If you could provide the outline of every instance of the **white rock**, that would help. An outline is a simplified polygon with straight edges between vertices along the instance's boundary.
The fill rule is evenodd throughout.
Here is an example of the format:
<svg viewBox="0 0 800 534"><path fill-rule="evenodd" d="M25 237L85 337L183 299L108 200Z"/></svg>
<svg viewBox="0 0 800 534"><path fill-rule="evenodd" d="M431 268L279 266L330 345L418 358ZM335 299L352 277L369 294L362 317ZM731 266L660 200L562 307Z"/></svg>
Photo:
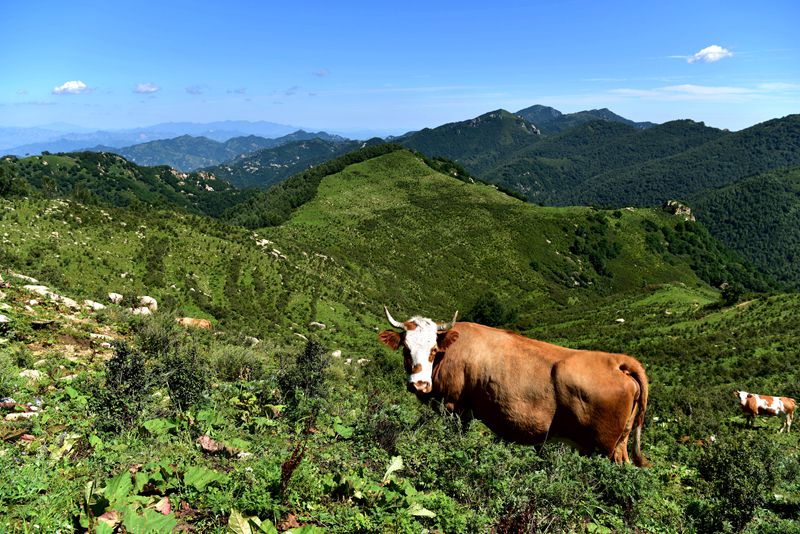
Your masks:
<svg viewBox="0 0 800 534"><path fill-rule="evenodd" d="M108 297L111 302L115 304L119 304L123 299L123 295L122 295L118 293L110 292L109 294L108 292Z"/></svg>
<svg viewBox="0 0 800 534"><path fill-rule="evenodd" d="M336 350L332 352L332 356L336 358L341 358L342 354L342 351L340 350Z"/></svg>
<svg viewBox="0 0 800 534"><path fill-rule="evenodd" d="M623 318L617 318L615 321L621 324L625 322L625 319Z"/></svg>
<svg viewBox="0 0 800 534"><path fill-rule="evenodd" d="M28 282L31 284L37 284L40 282L36 279L31 277L16 273L11 272L10 274L15 277Z"/></svg>
<svg viewBox="0 0 800 534"><path fill-rule="evenodd" d="M51 291L49 289L47 286L39 285L32 285L24 285L23 289L37 294L44 297L49 297L54 300L58 299L58 295Z"/></svg>
<svg viewBox="0 0 800 534"><path fill-rule="evenodd" d="M20 372L19 375L20 377L27 378L33 380L39 380L42 376L42 372L34 369L27 369Z"/></svg>
<svg viewBox="0 0 800 534"><path fill-rule="evenodd" d="M81 307L78 302L70 298L66 297L61 297L61 302L69 308L77 310L81 308Z"/></svg>
<svg viewBox="0 0 800 534"><path fill-rule="evenodd" d="M10 321L10 319L5 315L0 314L0 323L9 323Z"/></svg>
<svg viewBox="0 0 800 534"><path fill-rule="evenodd" d="M104 340L113 341L113 337L108 335L95 333L89 333L89 337L95 339L99 339Z"/></svg>
<svg viewBox="0 0 800 534"><path fill-rule="evenodd" d="M148 308L153 312L157 311L158 306L155 298L148 296L139 296L139 305Z"/></svg>
<svg viewBox="0 0 800 534"><path fill-rule="evenodd" d="M309 327L313 327L322 330L326 328L326 324L314 321L310 323L309 322Z"/></svg>
<svg viewBox="0 0 800 534"><path fill-rule="evenodd" d="M99 311L105 309L105 305L102 304L92 300L84 300L84 304L88 307L96 311Z"/></svg>
<svg viewBox="0 0 800 534"><path fill-rule="evenodd" d="M10 421L18 421L16 420L27 419L39 415L39 412L13 412L15 413L10 413L5 416L5 420Z"/></svg>

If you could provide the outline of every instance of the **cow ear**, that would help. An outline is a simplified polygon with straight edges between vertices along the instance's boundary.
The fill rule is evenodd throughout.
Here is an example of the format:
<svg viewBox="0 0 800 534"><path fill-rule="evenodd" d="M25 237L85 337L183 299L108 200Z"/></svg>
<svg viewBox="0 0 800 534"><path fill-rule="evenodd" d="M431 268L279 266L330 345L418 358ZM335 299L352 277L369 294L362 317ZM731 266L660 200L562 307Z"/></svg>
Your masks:
<svg viewBox="0 0 800 534"><path fill-rule="evenodd" d="M390 330L385 330L379 334L379 340L393 350L395 350L399 348L401 341L401 334L397 332Z"/></svg>
<svg viewBox="0 0 800 534"><path fill-rule="evenodd" d="M439 351L446 351L449 346L457 340L459 336L458 332L451 330L447 331L439 334L437 341Z"/></svg>

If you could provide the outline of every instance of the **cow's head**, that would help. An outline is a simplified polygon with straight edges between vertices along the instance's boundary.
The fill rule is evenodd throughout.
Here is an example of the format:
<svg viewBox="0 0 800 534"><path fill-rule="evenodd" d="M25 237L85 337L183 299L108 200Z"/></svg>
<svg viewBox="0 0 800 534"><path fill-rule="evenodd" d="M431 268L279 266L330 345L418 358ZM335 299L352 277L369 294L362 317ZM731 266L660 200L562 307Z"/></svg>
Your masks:
<svg viewBox="0 0 800 534"><path fill-rule="evenodd" d="M394 327L402 330L402 333L391 330L382 331L379 335L381 342L393 349L398 349L402 344L404 357L404 364L408 377L408 390L418 394L426 394L431 392L433 388L433 372L434 364L437 354L444 352L448 346L458 338L458 333L449 331L455 323L458 314L457 310L451 322L438 324L432 320L427 318L416 316L405 322L396 321L389 312L388 308L384 307L386 316L390 324Z"/></svg>
<svg viewBox="0 0 800 534"><path fill-rule="evenodd" d="M734 396L738 399L740 404L743 405L747 402L747 398L751 395L748 392L739 390L735 390L734 392Z"/></svg>

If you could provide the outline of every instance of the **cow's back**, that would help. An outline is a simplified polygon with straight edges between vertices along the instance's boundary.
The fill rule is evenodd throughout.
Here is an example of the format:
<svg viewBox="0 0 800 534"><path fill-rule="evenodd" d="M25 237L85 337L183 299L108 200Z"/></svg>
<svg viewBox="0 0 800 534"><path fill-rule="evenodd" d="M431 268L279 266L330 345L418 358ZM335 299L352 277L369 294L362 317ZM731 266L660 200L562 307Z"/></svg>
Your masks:
<svg viewBox="0 0 800 534"><path fill-rule="evenodd" d="M554 364L572 355L577 351L530 339L514 333L473 323L456 323L452 330L459 338L447 349L434 380L437 392L451 407L460 411L470 411L496 433L508 439L523 443L541 441L546 436L556 409L556 397L551 377Z"/></svg>

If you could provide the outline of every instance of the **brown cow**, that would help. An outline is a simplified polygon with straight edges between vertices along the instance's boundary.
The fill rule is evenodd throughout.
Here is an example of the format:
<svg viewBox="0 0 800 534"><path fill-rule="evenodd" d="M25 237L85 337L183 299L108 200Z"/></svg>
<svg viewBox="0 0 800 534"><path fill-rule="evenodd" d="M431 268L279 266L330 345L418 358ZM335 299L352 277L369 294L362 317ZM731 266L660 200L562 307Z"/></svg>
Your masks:
<svg viewBox="0 0 800 534"><path fill-rule="evenodd" d="M429 397L441 400L447 408L461 415L474 415L502 438L525 444L536 444L554 438L570 442L585 454L598 450L617 463L629 462L627 444L630 433L635 428L633 460L637 466L649 465L640 448L641 434L648 397L648 381L643 366L628 355L570 349L527 338L518 334L468 322L455 322L457 314L450 323L438 324L430 319L416 316L403 323L395 321L385 307L386 316L392 326L403 331L386 330L379 334L380 341L393 349L403 346L404 364L409 375L407 387L421 399Z"/></svg>
<svg viewBox="0 0 800 534"><path fill-rule="evenodd" d="M747 418L749 425L753 426L756 415L784 415L784 420L779 433L782 433L785 429L787 433L790 432L796 401L788 397L776 397L765 395L752 394L745 391L735 391L734 394L738 399L742 410Z"/></svg>
<svg viewBox="0 0 800 534"><path fill-rule="evenodd" d="M205 329L211 329L212 325L210 321L206 319L201 319L186 317L180 317L176 318L176 322L184 326L189 327Z"/></svg>

